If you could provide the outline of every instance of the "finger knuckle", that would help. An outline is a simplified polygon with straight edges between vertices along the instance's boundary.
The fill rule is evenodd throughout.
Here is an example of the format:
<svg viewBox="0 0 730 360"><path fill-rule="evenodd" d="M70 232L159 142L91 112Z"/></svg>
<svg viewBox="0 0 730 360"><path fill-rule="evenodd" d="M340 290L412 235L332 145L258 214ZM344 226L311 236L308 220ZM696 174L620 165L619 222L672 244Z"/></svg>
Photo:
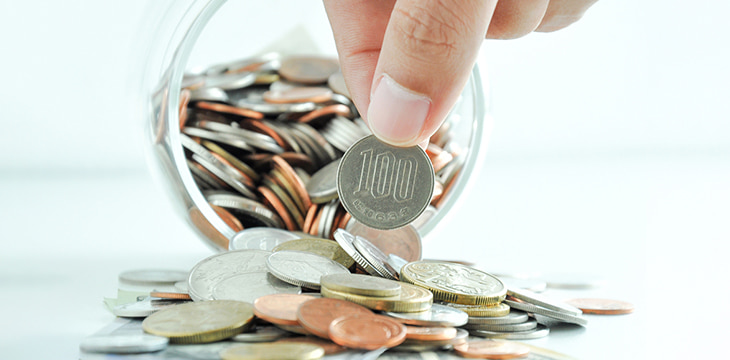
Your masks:
<svg viewBox="0 0 730 360"><path fill-rule="evenodd" d="M401 21L397 22L397 30L401 35L405 53L421 55L425 54L440 59L458 55L460 43L467 30L467 26L464 21L440 1L436 1L435 7L419 5L409 9L397 9Z"/></svg>

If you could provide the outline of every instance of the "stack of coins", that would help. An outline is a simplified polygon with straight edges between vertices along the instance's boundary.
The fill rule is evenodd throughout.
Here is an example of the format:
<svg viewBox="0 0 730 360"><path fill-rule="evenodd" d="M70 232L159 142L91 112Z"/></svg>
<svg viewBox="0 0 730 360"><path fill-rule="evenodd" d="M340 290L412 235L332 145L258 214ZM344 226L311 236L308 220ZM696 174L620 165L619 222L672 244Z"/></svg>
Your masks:
<svg viewBox="0 0 730 360"><path fill-rule="evenodd" d="M396 222L388 223L375 211L360 204L342 206L337 182L339 161L350 147L368 136L370 132L351 101L336 59L312 56L294 56L283 58L274 53L217 65L195 74L186 75L183 80L179 106L180 140L187 156L189 170L201 192L219 217L235 232L255 227L271 227L303 232L317 237L332 239L336 230L352 224L352 212L370 227L395 228L412 222L419 227L424 225L447 195L463 163L450 130L459 117L451 115L432 138L427 150L396 148L397 152L415 152L417 157L397 158L401 176L408 170L409 179L395 181L401 187L397 189L378 187L379 191L386 191L419 204L383 210L389 219L396 213L387 211L409 209L410 213L398 215ZM207 236L222 248L228 248L227 240L206 232ZM372 166L373 176L397 176L395 169L376 173L377 164ZM385 193L378 193L379 205L389 203L383 201ZM359 153L352 156L352 161L361 161ZM205 220L193 219L199 228ZM354 170L365 163L344 168ZM370 181L386 181L386 179L364 179ZM428 164L416 164L412 158Z"/></svg>

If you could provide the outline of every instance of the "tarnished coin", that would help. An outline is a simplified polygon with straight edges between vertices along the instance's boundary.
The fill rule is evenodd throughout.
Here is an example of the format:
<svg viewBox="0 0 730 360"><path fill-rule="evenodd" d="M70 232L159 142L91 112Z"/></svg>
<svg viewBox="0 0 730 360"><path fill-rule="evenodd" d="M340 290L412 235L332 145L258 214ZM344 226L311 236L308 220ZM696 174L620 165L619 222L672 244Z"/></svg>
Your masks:
<svg viewBox="0 0 730 360"><path fill-rule="evenodd" d="M359 295L378 297L387 297L399 295L401 290L401 284L396 281L360 274L333 274L324 276L320 279L322 287L326 287L331 290Z"/></svg>
<svg viewBox="0 0 730 360"><path fill-rule="evenodd" d="M393 254L402 258L408 262L420 260L422 253L422 246L421 237L417 230L411 225L408 225L397 229L387 230L375 229L362 224L356 221L351 221L351 225L347 229L352 235L364 238L371 242L387 255ZM398 239L398 241L393 241L393 239Z"/></svg>
<svg viewBox="0 0 730 360"><path fill-rule="evenodd" d="M334 320L330 323L329 330L329 337L336 343L350 348L370 350L375 350L381 348L388 348L396 346L404 341L406 336L407 331L405 325L399 323L388 317L377 315L345 315Z"/></svg>
<svg viewBox="0 0 730 360"><path fill-rule="evenodd" d="M335 261L347 268L349 268L354 264L354 260L343 250L337 242L331 240L318 238L306 238L289 241L281 244L273 248L273 252L287 250L308 252L322 256Z"/></svg>
<svg viewBox="0 0 730 360"><path fill-rule="evenodd" d="M477 324L471 323L463 327L468 330L481 330L503 332L513 332L526 331L534 329L538 327L538 322L534 319L529 319L523 322L511 324Z"/></svg>
<svg viewBox="0 0 730 360"><path fill-rule="evenodd" d="M257 326L252 332L248 332L239 334L230 339L237 342L255 343L258 342L271 342L285 337L289 335L289 333L274 326Z"/></svg>
<svg viewBox="0 0 730 360"><path fill-rule="evenodd" d="M411 326L407 326L407 332L406 339L424 340L422 341L451 340L457 336L457 329L452 327L433 327Z"/></svg>
<svg viewBox="0 0 730 360"><path fill-rule="evenodd" d="M463 311L439 304L432 304L430 309L420 312L401 313L393 312L386 312L385 314L394 318L398 321L410 325L414 325L430 327L436 327L440 326L451 327L458 327L467 324L468 319L468 315Z"/></svg>
<svg viewBox="0 0 730 360"><path fill-rule="evenodd" d="M278 360L282 359L301 360L312 360L324 357L324 349L316 345L300 343L288 343L276 342L270 343L249 344L234 346L223 350L220 354L221 360Z"/></svg>
<svg viewBox="0 0 730 360"><path fill-rule="evenodd" d="M176 282L186 279L188 274L187 272L177 270L159 269L142 269L140 270L133 270L125 271L119 274L119 281L137 285L146 285L157 286L172 285Z"/></svg>
<svg viewBox="0 0 730 360"><path fill-rule="evenodd" d="M478 340L474 341L470 341L464 344L455 346L454 351L460 356L468 358L493 359L512 359L525 357L530 353L530 348L524 345L517 343L503 341L487 340Z"/></svg>
<svg viewBox="0 0 730 360"><path fill-rule="evenodd" d="M320 289L320 278L325 275L340 273L349 273L349 270L339 263L331 259L313 253L285 250L276 252L269 256L266 263L269 271L278 278L288 283L312 289Z"/></svg>
<svg viewBox="0 0 730 360"><path fill-rule="evenodd" d="M634 305L627 302L616 300L592 298L578 298L567 300L564 303L577 307L587 314L614 315L630 313L634 311Z"/></svg>
<svg viewBox="0 0 730 360"><path fill-rule="evenodd" d="M231 251L213 255L201 261L192 268L188 277L188 290L191 297L194 301L209 300L213 300L213 288L221 281L234 275L251 272L257 272L266 271L266 258L272 253L268 251L247 249L243 250Z"/></svg>
<svg viewBox="0 0 730 360"><path fill-rule="evenodd" d="M291 294L272 294L259 297L253 302L255 315L260 318L273 324L292 325L299 325L296 315L299 306L303 303L315 298L307 295Z"/></svg>
<svg viewBox="0 0 730 360"><path fill-rule="evenodd" d="M530 313L542 315L547 317L565 322L572 323L584 326L588 323L587 319L579 315L574 315L561 312L524 302L505 299L504 302L508 304L511 308L521 310Z"/></svg>
<svg viewBox="0 0 730 360"><path fill-rule="evenodd" d="M445 302L440 302L441 304L461 310L467 313L471 317L504 317L510 313L510 307L503 303L492 305L469 305L457 304Z"/></svg>
<svg viewBox="0 0 730 360"><path fill-rule="evenodd" d="M233 300L251 302L262 296L273 294L297 294L301 293L301 288L297 286L282 281L265 271L251 272L235 275L222 280L215 285L212 291L212 297L217 300Z"/></svg>
<svg viewBox="0 0 730 360"><path fill-rule="evenodd" d="M454 263L419 261L409 263L401 269L401 280L429 289L433 292L435 300L469 305L490 304L496 304L503 300L506 294L506 289L501 280L485 272L466 266Z"/></svg>
<svg viewBox="0 0 730 360"><path fill-rule="evenodd" d="M337 171L341 158L334 161L323 167L313 174L306 185L306 189L311 199L311 203L320 204L325 203L338 198L337 185Z"/></svg>
<svg viewBox="0 0 730 360"><path fill-rule="evenodd" d="M358 252L370 265L373 268L383 277L393 280L397 280L397 275L394 270L387 263L387 256L378 248L370 242L365 239L357 236L353 242L353 245Z"/></svg>
<svg viewBox="0 0 730 360"><path fill-rule="evenodd" d="M339 71L339 65L336 59L318 56L292 56L283 60L279 70L279 74L288 80L294 82L308 84L314 84L325 83L331 75Z"/></svg>
<svg viewBox="0 0 730 360"><path fill-rule="evenodd" d="M470 316L468 322L470 324L476 324L474 325L485 324L495 325L502 324L511 324L522 323L528 320L529 316L525 312L518 310L511 310L508 314L504 316L494 317L486 317Z"/></svg>
<svg viewBox="0 0 730 360"><path fill-rule="evenodd" d="M435 181L435 177L431 163L423 149L418 146L405 148L392 146L379 141L373 134L354 143L343 156L337 174L337 188L340 200L347 211L359 222L376 229L394 229L407 225L418 217L430 203Z"/></svg>
<svg viewBox="0 0 730 360"><path fill-rule="evenodd" d="M431 292L421 287L402 282L400 294L392 297L381 297L357 295L348 293L331 290L325 287L321 287L321 294L325 297L346 300L366 307L375 310L397 312L419 312L427 310L432 306L433 296Z"/></svg>
<svg viewBox="0 0 730 360"><path fill-rule="evenodd" d="M148 317L143 321L142 326L145 332L155 335L167 337L171 343L189 344L213 342L228 338L242 331L250 325L254 316L253 307L250 303L237 301L206 301L204 302L193 302L166 308Z"/></svg>
<svg viewBox="0 0 730 360"><path fill-rule="evenodd" d="M301 236L289 231L267 227L257 227L253 228L245 229L234 235L229 244L229 250L254 249L272 251L276 246L288 241L299 239L302 237Z"/></svg>
<svg viewBox="0 0 730 360"><path fill-rule="evenodd" d="M167 347L169 340L165 337L143 334L126 334L124 335L94 336L85 338L80 344L80 350L85 352L104 353L126 354L135 353L143 353L159 351Z"/></svg>
<svg viewBox="0 0 730 360"><path fill-rule="evenodd" d="M544 337L549 335L550 329L543 325L539 325L534 329L525 331L509 332L502 332L482 330L469 330L469 334L476 336L493 339L518 340L525 340L536 339Z"/></svg>
<svg viewBox="0 0 730 360"><path fill-rule="evenodd" d="M297 311L297 318L302 327L306 329L314 335L322 338L329 339L329 325L335 319L345 315L372 315L371 311L364 307L348 301L337 299L322 298L310 300L300 305Z"/></svg>
<svg viewBox="0 0 730 360"><path fill-rule="evenodd" d="M513 298L532 304L563 313L577 316L582 314L582 311L578 308L554 299L544 295L535 293L526 289L514 288L509 288L506 294Z"/></svg>

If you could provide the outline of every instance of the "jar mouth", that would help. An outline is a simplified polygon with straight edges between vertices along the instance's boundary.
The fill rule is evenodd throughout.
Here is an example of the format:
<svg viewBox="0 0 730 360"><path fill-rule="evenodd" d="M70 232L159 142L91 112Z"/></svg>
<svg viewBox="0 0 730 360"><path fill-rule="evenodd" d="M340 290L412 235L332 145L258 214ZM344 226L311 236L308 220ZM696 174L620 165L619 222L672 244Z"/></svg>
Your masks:
<svg viewBox="0 0 730 360"><path fill-rule="evenodd" d="M174 191L172 196L185 217L199 233L208 246L216 250L226 249L223 245L237 233L212 208L188 168L188 159L182 145L180 130L180 114L177 110L181 103L181 90L189 62L203 33L225 4L225 0L193 1L184 13L175 15L180 18L171 37L165 47L167 53L163 57L162 75L150 97L153 110L148 128L152 138L156 165L165 176L163 182ZM458 146L451 150L457 151L460 165L448 191L440 201L439 209L417 229L423 238L432 237L439 223L451 216L452 210L468 190L480 166L486 146L484 139L489 127L485 119L487 113L484 90L479 71L476 65L466 85L460 101L452 111L452 115L458 120L451 123L459 137Z"/></svg>

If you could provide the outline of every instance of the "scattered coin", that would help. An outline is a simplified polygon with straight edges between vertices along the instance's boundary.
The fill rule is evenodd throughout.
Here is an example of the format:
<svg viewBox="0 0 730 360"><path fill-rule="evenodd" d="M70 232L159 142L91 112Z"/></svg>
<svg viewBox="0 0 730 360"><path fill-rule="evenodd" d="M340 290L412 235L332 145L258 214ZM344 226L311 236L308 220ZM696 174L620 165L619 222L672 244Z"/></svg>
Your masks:
<svg viewBox="0 0 730 360"><path fill-rule="evenodd" d="M528 316L525 312L518 310L511 310L507 315L496 317L484 317L470 316L467 323L476 325L483 324L497 325L500 324L513 324L522 323L528 321Z"/></svg>
<svg viewBox="0 0 730 360"><path fill-rule="evenodd" d="M226 360L278 360L282 359L301 360L310 360L322 358L324 355L324 349L316 345L300 343L292 343L277 342L271 343L248 344L235 346L223 350L220 354L221 359Z"/></svg>
<svg viewBox="0 0 730 360"><path fill-rule="evenodd" d="M512 308L535 314L543 315L547 317L565 322L572 323L584 326L588 323L587 319L579 315L574 315L545 308L532 304L520 301L516 301L505 299L504 302L508 304Z"/></svg>
<svg viewBox="0 0 730 360"><path fill-rule="evenodd" d="M512 288L507 290L507 295L513 298L521 300L525 302L567 314L579 316L583 312L578 308L573 306L553 299L547 296L535 293L526 289Z"/></svg>
<svg viewBox="0 0 730 360"><path fill-rule="evenodd" d="M241 332L248 327L253 319L253 307L250 303L235 301L206 301L204 302L192 302L163 309L149 316L143 321L142 326L145 332L155 335L167 337L171 343L188 344L213 342L228 338Z"/></svg>
<svg viewBox="0 0 730 360"><path fill-rule="evenodd" d="M451 340L457 336L457 329L452 327L433 327L411 326L406 326L407 330L406 338L411 339L428 341L441 340Z"/></svg>
<svg viewBox="0 0 730 360"><path fill-rule="evenodd" d="M403 266L408 263L406 260L394 254L389 254L388 257L387 262L391 268L393 268L398 276L400 276L400 272Z"/></svg>
<svg viewBox="0 0 730 360"><path fill-rule="evenodd" d="M388 297L379 297L358 295L335 291L324 287L321 288L321 294L325 297L346 300L366 307L373 310L397 312L419 312L427 310L432 306L433 296L431 292L426 289L406 283L401 283L401 291L398 296Z"/></svg>
<svg viewBox="0 0 730 360"><path fill-rule="evenodd" d="M325 275L341 273L345 274L349 274L349 270L339 263L331 259L313 253L298 251L285 250L272 253L267 259L267 268L274 276L287 283L312 289L320 289L320 278Z"/></svg>
<svg viewBox="0 0 730 360"><path fill-rule="evenodd" d="M565 303L576 307L582 310L583 313L590 314L610 315L627 314L634 312L634 305L627 302L616 300L592 298L577 298L575 299L566 300Z"/></svg>
<svg viewBox="0 0 730 360"><path fill-rule="evenodd" d="M336 344L332 341L321 338L312 336L301 336L297 337L289 337L278 341L280 342L305 343L319 346L324 348L325 356L338 354L347 351L347 348L340 345Z"/></svg>
<svg viewBox="0 0 730 360"><path fill-rule="evenodd" d="M337 191L344 208L360 223L378 229L394 229L407 225L418 217L429 205L435 181L433 169L426 153L418 146L404 148L392 146L381 142L374 136L370 135L353 144L343 156L337 172Z"/></svg>
<svg viewBox="0 0 730 360"><path fill-rule="evenodd" d="M143 300L132 303L118 305L112 308L112 313L116 316L134 318L143 318L167 307L177 305L181 303L180 301L170 300L153 300L148 297Z"/></svg>
<svg viewBox="0 0 730 360"><path fill-rule="evenodd" d="M119 281L137 285L146 285L157 286L172 285L178 281L185 280L189 276L187 272L177 270L157 269L145 269L143 270L131 270L123 272L119 274Z"/></svg>
<svg viewBox="0 0 730 360"><path fill-rule="evenodd" d="M304 238L286 242L276 246L272 251L275 252L286 250L307 252L319 255L335 261L347 268L351 267L354 263L354 261L340 246L337 242L331 240L318 238Z"/></svg>
<svg viewBox="0 0 730 360"><path fill-rule="evenodd" d="M399 282L371 276L356 274L333 274L323 276L320 280L322 286L335 291L367 296L380 297L384 297L399 296L401 289L401 285Z"/></svg>
<svg viewBox="0 0 730 360"><path fill-rule="evenodd" d="M356 237L352 244L365 261L369 263L370 267L374 269L382 277L393 280L398 280L395 270L390 267L387 263L387 256L378 248L366 239L360 237Z"/></svg>
<svg viewBox="0 0 730 360"><path fill-rule="evenodd" d="M191 300L191 298L189 294L185 293L171 292L167 292L153 291L154 292L150 292L150 296L152 297L164 299L181 300Z"/></svg>
<svg viewBox="0 0 730 360"><path fill-rule="evenodd" d="M249 272L255 272L266 271L266 258L272 253L268 251L247 249L243 250L231 251L213 255L201 261L193 267L188 276L188 288L190 296L194 301L207 300L213 300L212 290L221 281L234 275Z"/></svg>
<svg viewBox="0 0 730 360"><path fill-rule="evenodd" d="M159 351L167 347L169 340L165 337L142 334L130 334L128 335L94 336L85 338L80 344L80 350L85 352L102 353L130 354L135 353L143 353Z"/></svg>
<svg viewBox="0 0 730 360"><path fill-rule="evenodd" d="M235 300L239 301L252 302L261 296L286 293L291 294L300 294L302 289L298 286L290 284L280 280L271 274L265 271L259 271L257 272L249 272L231 276L218 282L214 287L212 291L212 298L218 300Z"/></svg>
<svg viewBox="0 0 730 360"><path fill-rule="evenodd" d="M521 344L511 342L490 340L479 340L475 341L470 341L464 344L455 346L454 349L457 354L463 357L470 358L493 359L510 359L526 357L530 353L530 348Z"/></svg>
<svg viewBox="0 0 730 360"><path fill-rule="evenodd" d="M549 328L543 325L538 324L537 328L532 330L512 332L502 332L482 330L469 330L470 334L476 336L493 339L518 340L528 340L541 338L547 336L550 332Z"/></svg>
<svg viewBox="0 0 730 360"><path fill-rule="evenodd" d="M371 311L364 307L351 302L337 299L320 298L307 301L301 304L297 311L297 318L302 327L306 329L314 335L322 338L329 339L329 327L331 322L339 317L347 315L372 315Z"/></svg>
<svg viewBox="0 0 730 360"><path fill-rule="evenodd" d="M399 323L388 317L377 315L347 315L334 319L329 326L329 337L336 343L350 348L370 350L375 350L381 348L388 348L396 346L404 341L407 333L405 325Z"/></svg>
<svg viewBox="0 0 730 360"><path fill-rule="evenodd" d="M405 324L432 327L440 326L453 327L458 327L467 324L469 316L464 312L460 310L443 305L433 303L430 309L420 312L401 313L391 312L386 312L385 314L392 317Z"/></svg>
<svg viewBox="0 0 730 360"><path fill-rule="evenodd" d="M232 341L239 342L253 343L260 342L271 342L280 339L289 335L289 333L276 327L272 326L256 326L252 332L248 332L239 334L231 338Z"/></svg>
<svg viewBox="0 0 730 360"><path fill-rule="evenodd" d="M273 324L290 325L299 325L296 315L299 306L303 303L315 298L307 295L291 294L272 294L259 297L253 302L254 310L254 314L258 317Z"/></svg>
<svg viewBox="0 0 730 360"><path fill-rule="evenodd" d="M429 289L434 295L435 300L471 305L488 304L497 304L505 297L506 289L501 280L485 272L459 264L440 262L417 261L409 263L401 269L401 280Z"/></svg>
<svg viewBox="0 0 730 360"><path fill-rule="evenodd" d="M411 225L408 225L397 229L385 230L371 228L359 222L355 221L346 229L354 236L359 236L368 240L388 255L392 254L404 259L408 262L421 260L422 246L421 237L417 230ZM397 238L400 241L392 241Z"/></svg>
<svg viewBox="0 0 730 360"><path fill-rule="evenodd" d="M509 315L511 310L509 306L503 303L501 303L494 305L467 305L444 302L440 302L441 304L461 310L467 313L471 317L503 317Z"/></svg>
<svg viewBox="0 0 730 360"><path fill-rule="evenodd" d="M476 324L472 323L465 326L466 330L481 330L503 332L513 332L526 331L531 330L537 328L538 323L535 319L529 319L525 321L520 323L504 324Z"/></svg>
<svg viewBox="0 0 730 360"><path fill-rule="evenodd" d="M254 249L269 251L272 251L276 246L288 241L300 239L300 236L288 231L280 229L267 227L258 227L246 229L235 234L229 244L229 250Z"/></svg>
<svg viewBox="0 0 730 360"><path fill-rule="evenodd" d="M312 176L306 185L306 189L313 203L320 204L325 203L338 198L336 175L341 159L338 159L323 167L315 173Z"/></svg>

